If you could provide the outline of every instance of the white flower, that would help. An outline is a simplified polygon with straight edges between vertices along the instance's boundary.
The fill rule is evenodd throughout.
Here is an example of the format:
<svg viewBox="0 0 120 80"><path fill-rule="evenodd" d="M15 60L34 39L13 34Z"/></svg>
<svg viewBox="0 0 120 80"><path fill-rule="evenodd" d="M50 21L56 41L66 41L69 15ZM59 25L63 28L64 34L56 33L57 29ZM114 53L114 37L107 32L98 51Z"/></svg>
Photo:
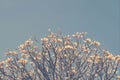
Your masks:
<svg viewBox="0 0 120 80"><path fill-rule="evenodd" d="M57 42L62 42L62 39L57 39Z"/></svg>
<svg viewBox="0 0 120 80"><path fill-rule="evenodd" d="M69 45L67 45L66 44L65 49L74 49L73 46Z"/></svg>
<svg viewBox="0 0 120 80"><path fill-rule="evenodd" d="M92 43L96 46L100 46L100 42L96 41L95 41Z"/></svg>
<svg viewBox="0 0 120 80"><path fill-rule="evenodd" d="M43 38L41 40L43 43L47 43L49 39L47 38Z"/></svg>
<svg viewBox="0 0 120 80"><path fill-rule="evenodd" d="M5 62L8 63L9 63L14 60L11 58L7 58Z"/></svg>
<svg viewBox="0 0 120 80"><path fill-rule="evenodd" d="M26 64L27 62L27 60L22 58L18 60L18 63Z"/></svg>
<svg viewBox="0 0 120 80"><path fill-rule="evenodd" d="M10 51L5 54L7 55L15 55L19 54L15 51Z"/></svg>
<svg viewBox="0 0 120 80"><path fill-rule="evenodd" d="M25 46L29 46L33 44L33 41L31 39L27 39L29 40L25 41Z"/></svg>
<svg viewBox="0 0 120 80"><path fill-rule="evenodd" d="M62 48L58 47L55 48L56 51L61 52L62 50Z"/></svg>
<svg viewBox="0 0 120 80"><path fill-rule="evenodd" d="M89 38L87 38L86 41L87 43L91 43L91 39Z"/></svg>
<svg viewBox="0 0 120 80"><path fill-rule="evenodd" d="M103 50L104 57L105 56L109 56L110 54L110 52L105 50Z"/></svg>
<svg viewBox="0 0 120 80"><path fill-rule="evenodd" d="M26 48L27 47L23 44L22 44L17 48L20 50L22 50Z"/></svg>

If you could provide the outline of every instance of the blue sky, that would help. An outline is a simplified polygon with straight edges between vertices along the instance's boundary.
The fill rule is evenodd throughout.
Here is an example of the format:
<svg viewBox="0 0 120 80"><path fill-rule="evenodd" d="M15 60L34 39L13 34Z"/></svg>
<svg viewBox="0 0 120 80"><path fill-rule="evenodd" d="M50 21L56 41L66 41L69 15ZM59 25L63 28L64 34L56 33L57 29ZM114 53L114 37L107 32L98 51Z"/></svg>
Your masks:
<svg viewBox="0 0 120 80"><path fill-rule="evenodd" d="M94 36L96 40L100 41L105 49L109 50L113 53L120 53L120 48L119 44L120 38L120 30L119 32L120 26L120 0L0 0L0 49L0 56L2 57L5 51L9 48L9 49L13 49L17 48L19 44L20 44L32 36L36 35L38 39L39 38L47 34L47 29L50 28L54 31L56 31L59 29L61 30L63 34L72 34L76 32L88 32L88 36L92 38Z"/></svg>

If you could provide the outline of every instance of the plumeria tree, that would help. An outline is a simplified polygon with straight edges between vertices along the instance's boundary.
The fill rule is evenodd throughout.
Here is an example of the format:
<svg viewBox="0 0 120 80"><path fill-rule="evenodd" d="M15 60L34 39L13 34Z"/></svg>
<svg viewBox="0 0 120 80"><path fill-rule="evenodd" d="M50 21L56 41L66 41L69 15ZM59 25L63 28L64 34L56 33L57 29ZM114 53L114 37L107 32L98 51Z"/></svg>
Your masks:
<svg viewBox="0 0 120 80"><path fill-rule="evenodd" d="M120 76L118 75L119 71L120 63L120 55L114 55L112 54L108 51L104 49L100 46L100 42L85 37L86 33L87 32L82 32L80 33L78 32L72 35L64 36L61 34L54 33L49 30L49 32L47 36L43 38L39 41L34 39L29 39L19 46L18 49L17 49L13 51L9 50L5 53L6 57L6 60L1 61L0 64L0 80L120 80Z"/></svg>

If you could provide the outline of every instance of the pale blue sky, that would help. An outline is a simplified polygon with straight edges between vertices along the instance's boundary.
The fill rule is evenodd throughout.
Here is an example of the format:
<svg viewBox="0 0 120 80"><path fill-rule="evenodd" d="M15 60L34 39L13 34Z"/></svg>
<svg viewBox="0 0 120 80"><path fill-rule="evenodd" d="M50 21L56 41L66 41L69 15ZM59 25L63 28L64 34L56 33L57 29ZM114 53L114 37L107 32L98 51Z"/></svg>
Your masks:
<svg viewBox="0 0 120 80"><path fill-rule="evenodd" d="M48 28L50 28L54 31L58 30L56 29L61 29L64 35L65 34L72 34L76 32L88 32L88 35L91 37L95 36L95 39L101 42L105 49L109 50L114 53L120 53L120 48L119 44L120 38L120 31L119 33L120 25L120 0L0 0L0 48L0 54L2 58L2 55L8 48L13 49L17 48L19 44L20 44L29 38L33 35L36 35L38 38L45 35L47 31Z"/></svg>

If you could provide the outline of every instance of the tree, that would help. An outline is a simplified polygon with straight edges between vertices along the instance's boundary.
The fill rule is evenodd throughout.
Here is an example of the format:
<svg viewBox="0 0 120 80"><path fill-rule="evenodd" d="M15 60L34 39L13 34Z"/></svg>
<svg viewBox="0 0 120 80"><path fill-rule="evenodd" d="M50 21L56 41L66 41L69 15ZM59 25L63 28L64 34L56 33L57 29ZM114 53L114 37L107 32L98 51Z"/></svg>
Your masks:
<svg viewBox="0 0 120 80"><path fill-rule="evenodd" d="M41 41L42 42L30 39L29 39L19 46L17 50L12 51L8 50L9 51L5 53L7 57L6 60L0 62L0 80L116 80L116 79L120 80L120 76L118 76L118 71L120 64L120 55L114 55L112 54L108 51L102 48L101 49L100 42L85 37L86 33L86 32L76 33L71 36L64 36L61 34L56 34L50 31L49 30L49 34L45 37L41 39ZM37 45L39 44L42 46L41 47Z"/></svg>

